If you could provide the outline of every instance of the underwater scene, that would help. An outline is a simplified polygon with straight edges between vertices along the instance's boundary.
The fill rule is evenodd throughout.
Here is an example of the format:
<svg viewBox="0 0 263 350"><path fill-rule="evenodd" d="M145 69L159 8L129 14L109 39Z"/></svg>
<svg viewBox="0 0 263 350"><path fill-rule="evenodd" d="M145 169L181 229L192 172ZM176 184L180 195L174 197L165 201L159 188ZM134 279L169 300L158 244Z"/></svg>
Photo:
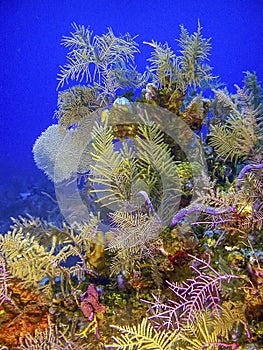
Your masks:
<svg viewBox="0 0 263 350"><path fill-rule="evenodd" d="M135 1L98 1L2 0L0 4L2 44L0 50L2 64L1 81L0 262L0 350L26 349L39 350L99 350L106 349L129 350L174 350L233 349L242 350L263 349L263 35L263 4L262 0L248 1L173 1L167 0L150 3Z"/></svg>

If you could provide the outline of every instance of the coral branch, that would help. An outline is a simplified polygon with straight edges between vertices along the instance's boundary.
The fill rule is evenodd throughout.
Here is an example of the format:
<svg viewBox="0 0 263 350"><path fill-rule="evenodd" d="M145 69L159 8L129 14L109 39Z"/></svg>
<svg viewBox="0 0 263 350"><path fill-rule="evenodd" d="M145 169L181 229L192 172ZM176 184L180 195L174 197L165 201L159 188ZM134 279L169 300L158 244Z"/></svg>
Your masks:
<svg viewBox="0 0 263 350"><path fill-rule="evenodd" d="M230 344L221 342L217 342L215 343L209 343L202 346L202 350L208 348L212 346L215 347L220 347L218 346L226 348L234 349L234 350L239 348L239 344L235 342Z"/></svg>
<svg viewBox="0 0 263 350"><path fill-rule="evenodd" d="M183 324L187 324L195 322L200 312L203 312L207 309L212 309L220 316L221 308L221 294L223 281L229 282L233 279L239 279L239 276L227 274L222 275L213 268L210 263L210 259L207 261L198 258L189 254L189 257L194 259L191 269L198 275L194 278L188 279L181 284L167 282L170 289L174 294L175 296L174 300L169 300L169 303L163 304L157 296L154 303L148 302L151 306L151 311L154 315L149 317L167 329L181 329Z"/></svg>
<svg viewBox="0 0 263 350"><path fill-rule="evenodd" d="M231 212L235 210L235 207L221 208L216 208L208 206L209 207L204 208L204 206L200 204L201 205L197 205L190 207L181 209L173 218L172 220L171 227L173 227L177 225L179 221L183 219L185 216L190 214L194 212L200 212L212 215L218 215Z"/></svg>
<svg viewBox="0 0 263 350"><path fill-rule="evenodd" d="M241 186L241 182L246 172L247 172L254 169L263 169L263 164L249 164L245 166L240 172L238 178L237 189L240 190Z"/></svg>
<svg viewBox="0 0 263 350"><path fill-rule="evenodd" d="M159 223L163 223L162 222L159 216L158 215L155 211L152 204L150 199L148 195L145 191L139 191L137 194L137 196L143 196L149 208L152 213L156 218Z"/></svg>
<svg viewBox="0 0 263 350"><path fill-rule="evenodd" d="M1 283L0 292L0 305L5 301L6 301L13 305L13 304L8 294L8 282L10 281L10 277L8 272L6 268L6 265L4 257L1 254L0 256L0 285Z"/></svg>

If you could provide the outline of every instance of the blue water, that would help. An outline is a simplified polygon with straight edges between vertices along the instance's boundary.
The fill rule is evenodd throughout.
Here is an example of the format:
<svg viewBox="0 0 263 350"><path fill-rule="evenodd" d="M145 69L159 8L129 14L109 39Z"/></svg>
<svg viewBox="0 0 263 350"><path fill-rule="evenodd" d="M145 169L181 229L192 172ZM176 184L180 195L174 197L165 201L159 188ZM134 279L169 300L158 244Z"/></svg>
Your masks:
<svg viewBox="0 0 263 350"><path fill-rule="evenodd" d="M32 146L36 138L52 123L57 100L57 77L59 66L65 64L67 51L60 43L63 35L69 35L72 23L82 24L93 29L95 34L103 34L110 26L116 34L130 32L133 36L139 35L137 40L140 44L141 55L137 55L137 64L140 71L144 69L151 50L141 42L154 40L167 43L176 51L178 47L175 39L179 37L181 23L191 32L195 32L199 18L205 38L211 37L212 50L209 64L214 67L213 73L228 85L229 90L234 91L234 83L241 85L244 71L256 71L260 81L263 81L263 0L238 0L230 1L218 0L208 1L200 0L194 1L188 0L160 1L110 0L106 1L90 0L67 1L49 0L0 0L0 36L1 40L0 51L1 64L0 99L1 108L0 117L0 140L1 144L0 163L0 174L1 186L8 190L8 186L14 186L15 179L22 178L26 183L45 176L35 166L32 155ZM26 191L17 184L13 191Z"/></svg>
<svg viewBox="0 0 263 350"><path fill-rule="evenodd" d="M57 75L66 61L67 49L60 45L62 36L70 36L72 22L89 27L98 35L105 33L110 26L116 35L128 32L133 36L138 35L137 41L140 45L141 54L136 57L138 70L144 72L151 50L143 41L167 42L176 53L178 48L176 41L179 37L181 24L191 33L196 31L199 20L203 29L202 33L205 38L211 38L212 49L209 63L213 68L213 74L220 77L230 91L235 92L234 84L242 85L244 71L256 72L259 80L263 83L263 0L162 0L143 1L139 0L0 0L0 182L0 235L6 233L12 221L10 217L24 216L28 213L35 217L41 217L58 226L71 216L72 220L88 218L87 209L90 197L82 191L83 203L75 202L72 189L76 191L77 186L64 186L57 197L53 185L33 161L32 148L36 138L50 125L57 121L53 119L57 104ZM243 246L243 237L234 235L242 221L249 222L254 216L254 208L259 209L259 216L255 215L255 221L260 221L261 199L241 202L242 194L234 210L229 206L236 221L233 225L233 235L215 252L215 248L226 233L221 228L204 231L204 238L197 243L202 230L190 237L189 220L178 231L174 230L174 237L178 234L178 242L174 245L169 238L164 240L164 247L150 243L158 260L151 266L158 269L161 275L171 281L181 280L189 273L186 269L188 252L200 250L203 258L209 257L209 251L214 252L214 258L219 257L219 267L232 272L229 279L238 277L247 292L239 295L246 308L244 316L249 320L248 330L252 333L251 341L257 340L262 344L260 300L262 276L262 244L259 229L249 231L248 240L250 247ZM139 271L132 270L130 275L123 269L118 278L118 288L121 293L127 279L131 285L121 303L122 308L127 297L135 302L127 302L128 306L115 319L120 321L124 314L128 321L132 312L134 321L137 311L141 318L142 309L136 308L135 290L138 297L142 287L143 299L151 287L147 287L150 269L146 266L145 287ZM74 308L74 323L80 337L85 320L92 320L90 331L95 329L95 321L102 322L103 312L95 309L96 304L90 302L81 282L81 302L86 299L86 306L92 306L93 313L88 318L84 312L85 306L79 306L85 317L81 317ZM114 300L113 286L117 284L117 278L109 283L108 277L101 274L95 283L102 283L101 294L111 293L107 310L115 303L106 324L116 317L118 299ZM210 263L196 258L193 263L195 272L200 271L199 279L191 279L192 290L203 281L214 290L217 282L211 282L214 273L211 266L211 275L203 275ZM18 319L20 324L34 305L20 303L23 309L17 318L8 305L0 324L6 329ZM60 302L59 292L50 305L43 304L43 310L49 310L51 316L54 311L57 323L63 322L68 303ZM101 235L97 235L99 244L94 244L94 250L89 254L85 251L88 267L92 266L92 256L96 263L103 262L101 250ZM203 206L182 207L169 223L173 226L187 214L203 211ZM99 230L108 230L110 220L103 208ZM232 337L241 343L246 341L244 331L232 329ZM235 302L242 284L235 284L231 295L225 294L224 300L230 296ZM77 256L70 256L66 262L68 267L80 261ZM190 150L199 149L195 139L186 135L191 141ZM205 213L219 212L221 208L207 207ZM185 185L186 193L191 193L192 181ZM2 282L8 274L4 274L5 263L2 258ZM163 287L160 302L169 296ZM190 195L182 200L179 205L188 205ZM208 301L218 303L218 293L215 298L209 296ZM69 327L73 321L70 309L68 309ZM231 167L226 167L225 174L230 177ZM0 301L4 301L5 294L0 289ZM245 349L252 349L254 345L249 343ZM110 252L108 263L114 261ZM93 278L87 277L85 282L92 282ZM164 181L162 189L169 190ZM214 174L223 169L219 165ZM190 290L186 298L193 298ZM40 284L44 285L47 281L45 277ZM176 301L179 293L175 286ZM79 295L75 289L74 300ZM213 281L220 281L218 274ZM141 190L139 195L146 200ZM99 184L94 190L102 189ZM121 143L115 143L116 150Z"/></svg>

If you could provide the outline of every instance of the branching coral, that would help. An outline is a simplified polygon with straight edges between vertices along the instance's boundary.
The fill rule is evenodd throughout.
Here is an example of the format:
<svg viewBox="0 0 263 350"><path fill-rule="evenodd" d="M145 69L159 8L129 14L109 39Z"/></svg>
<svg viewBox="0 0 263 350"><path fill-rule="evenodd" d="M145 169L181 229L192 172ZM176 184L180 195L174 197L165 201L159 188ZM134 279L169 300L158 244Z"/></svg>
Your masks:
<svg viewBox="0 0 263 350"><path fill-rule="evenodd" d="M79 26L74 23L73 27L75 31L68 37L64 36L61 43L70 50L68 56L68 62L65 66L61 67L61 71L58 77L59 81L59 85L62 85L70 79L82 81L85 77L87 81L97 81L99 85L104 87L104 92L115 98L115 91L120 87L112 72L116 64L117 65L129 63L129 61L133 62L134 55L138 50L137 45L132 37L128 33L124 36L116 37L110 27L107 33L100 36L97 35L93 36L93 33L90 29L83 26Z"/></svg>
<svg viewBox="0 0 263 350"><path fill-rule="evenodd" d="M234 103L223 91L216 91L217 98L230 108L230 116L220 125L211 126L210 137L209 144L214 148L217 154L225 159L225 160L229 158L231 161L239 159L247 159L256 158L258 146L262 138L261 121L260 109L258 106L255 110L252 103L253 95L247 90L241 89L237 85L237 99Z"/></svg>
<svg viewBox="0 0 263 350"><path fill-rule="evenodd" d="M139 52L138 45L129 34L122 36L116 37L110 27L105 35L94 35L90 29L73 23L74 30L69 37L64 36L61 43L68 48L69 52L67 56L68 62L66 65L60 67L61 71L58 76L59 83L58 87L63 86L70 79L81 82L85 78L86 82L93 84L86 86L76 86L59 93L58 108L55 114L58 118L60 124L66 127L77 123L89 113L101 107L105 107L111 103L116 99L118 90L123 89L123 90L140 88L145 84L146 74L141 74L137 72L134 64L134 54Z"/></svg>
<svg viewBox="0 0 263 350"><path fill-rule="evenodd" d="M109 243L109 250L115 253L111 266L111 273L118 274L124 271L127 273L132 273L136 265L136 261L142 261L144 258L150 260L154 255L155 246L154 244L158 239L161 227L161 224L157 221L155 217L149 217L140 213L128 213L116 212L113 216L113 223L115 227L112 232L114 233L114 238Z"/></svg>
<svg viewBox="0 0 263 350"><path fill-rule="evenodd" d="M235 340L231 339L230 332L235 326L241 324L247 327L244 318L244 308L242 303L234 304L230 302L226 302L221 309L221 314L217 316L208 311L196 311L194 321L188 324L183 326L180 332L176 331L159 331L155 329L149 320L145 319L137 326L129 327L124 327L112 326L122 333L119 337L114 336L112 345L106 345L106 348L111 348L123 350L128 349L158 349L163 350L175 348L179 350L190 349L222 349L224 348L239 349L239 345ZM246 336L250 337L249 332Z"/></svg>
<svg viewBox="0 0 263 350"><path fill-rule="evenodd" d="M79 345L67 339L67 337L61 331L57 329L57 327L50 322L48 326L49 327L42 331L38 328L33 335L27 334L24 339L20 346L20 349L23 350L29 349L34 350L51 349L49 350L62 350L66 349L71 350L81 350L90 349L90 344L85 344Z"/></svg>
<svg viewBox="0 0 263 350"><path fill-rule="evenodd" d="M169 304L165 304L156 297L156 302L151 306L151 310L155 315L150 317L162 329L181 329L186 324L188 325L196 321L196 317L207 309L212 310L214 314L220 315L221 308L220 304L222 300L220 296L222 291L224 280L228 283L233 279L239 278L239 276L227 274L222 275L213 268L208 261L194 257L195 264L201 264L196 268L193 263L191 267L197 275L192 279L184 281L182 285L169 283L169 287L174 294L173 300Z"/></svg>
<svg viewBox="0 0 263 350"><path fill-rule="evenodd" d="M24 285L31 287L46 294L50 298L52 298L52 284L58 276L61 280L68 279L68 283L71 283L69 275L78 277L79 281L87 274L93 274L92 270L88 269L86 260L88 255L92 253L92 245L96 242L97 226L96 218L93 218L89 225L84 224L74 229L65 225L61 229L51 224L43 224L32 219L28 221L24 220L15 224L13 231L9 231L5 236L1 236L0 244L0 248L4 258L8 263L8 268L11 274L22 280ZM71 268L63 267L63 263L71 256L78 256L80 260L77 265Z"/></svg>
<svg viewBox="0 0 263 350"><path fill-rule="evenodd" d="M194 34L190 35L184 26L181 26L181 36L178 41L181 48L181 53L182 55L179 59L179 66L183 75L183 79L185 86L192 85L197 86L201 84L201 80L209 81L213 78L211 74L211 68L206 62L210 53L211 46L209 42L211 39L206 39L202 36L201 31L202 29L198 21L198 26L197 30ZM180 76L178 80L180 81Z"/></svg>
<svg viewBox="0 0 263 350"><path fill-rule="evenodd" d="M255 339L259 342L262 336L252 323L262 321L262 237L263 215L262 152L262 89L254 73L246 72L243 88L236 86L237 92L234 96L225 89L214 89L214 100L204 98L204 89L213 87L214 78L207 63L211 48L209 39L204 39L199 21L197 31L191 35L182 25L179 41L179 53L175 53L167 43L146 42L154 50L149 58L150 66L143 74L138 73L134 64L134 55L139 52L135 39L128 34L116 37L111 28L105 35L96 35L88 28L74 24L72 34L63 38L62 43L69 51L66 65L60 67L58 88L72 80L81 84L59 92L57 116L59 125L51 125L37 140L33 149L35 162L56 185L57 198L64 216L70 223L51 224L31 217L15 220L12 228L0 241L0 299L4 312L28 316L28 309L19 308L14 296L14 279L22 282L18 293L30 294L33 287L38 296L32 293L42 327L33 334L35 327L25 336L24 328L20 346L35 349L51 344L54 348L85 349L84 338L94 350L106 344L113 333L113 343L105 348L126 349L237 349ZM208 137L202 135L202 124L207 117ZM131 102L139 88L141 93L137 103ZM143 308L149 304L151 309L146 320ZM54 326L48 321L47 314L54 314ZM134 322L139 319L144 320L133 327L127 321ZM109 330L108 324L121 322ZM139 303L139 298L147 300L146 305ZM42 302L44 314L38 309ZM208 174L205 164L207 159L209 165Z"/></svg>
<svg viewBox="0 0 263 350"><path fill-rule="evenodd" d="M214 79L210 73L211 67L204 62L208 60L209 52L211 48L210 41L202 37L200 23L198 23L198 29L194 34L190 35L185 27L181 25L181 35L178 42L181 49L180 51L181 55L177 56L167 44L160 44L154 41L150 43L144 42L154 48L154 52L149 60L151 64L150 67L150 71L153 76L153 83L158 84L163 87L168 85L170 87L175 86L181 93L185 92L188 86L200 86L202 80L208 81Z"/></svg>

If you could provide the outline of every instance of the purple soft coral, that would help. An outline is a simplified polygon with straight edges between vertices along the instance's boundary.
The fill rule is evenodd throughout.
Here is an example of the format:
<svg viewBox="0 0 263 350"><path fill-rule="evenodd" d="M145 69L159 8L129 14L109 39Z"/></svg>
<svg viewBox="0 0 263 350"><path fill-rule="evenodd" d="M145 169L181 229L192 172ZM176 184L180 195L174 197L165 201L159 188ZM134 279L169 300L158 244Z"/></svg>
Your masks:
<svg viewBox="0 0 263 350"><path fill-rule="evenodd" d="M183 324L196 321L197 311L203 311L208 308L220 314L220 305L221 301L220 296L222 289L222 282L226 280L229 284L230 280L240 278L239 276L227 274L222 275L215 270L211 265L209 260L200 259L189 254L189 255L194 261L190 268L198 275L192 279L188 279L181 285L176 283L174 284L168 282L169 287L175 295L174 300L169 300L167 304L162 303L158 297L155 297L155 303L151 303L151 311L155 314L149 317L161 327L168 329L181 329Z"/></svg>

